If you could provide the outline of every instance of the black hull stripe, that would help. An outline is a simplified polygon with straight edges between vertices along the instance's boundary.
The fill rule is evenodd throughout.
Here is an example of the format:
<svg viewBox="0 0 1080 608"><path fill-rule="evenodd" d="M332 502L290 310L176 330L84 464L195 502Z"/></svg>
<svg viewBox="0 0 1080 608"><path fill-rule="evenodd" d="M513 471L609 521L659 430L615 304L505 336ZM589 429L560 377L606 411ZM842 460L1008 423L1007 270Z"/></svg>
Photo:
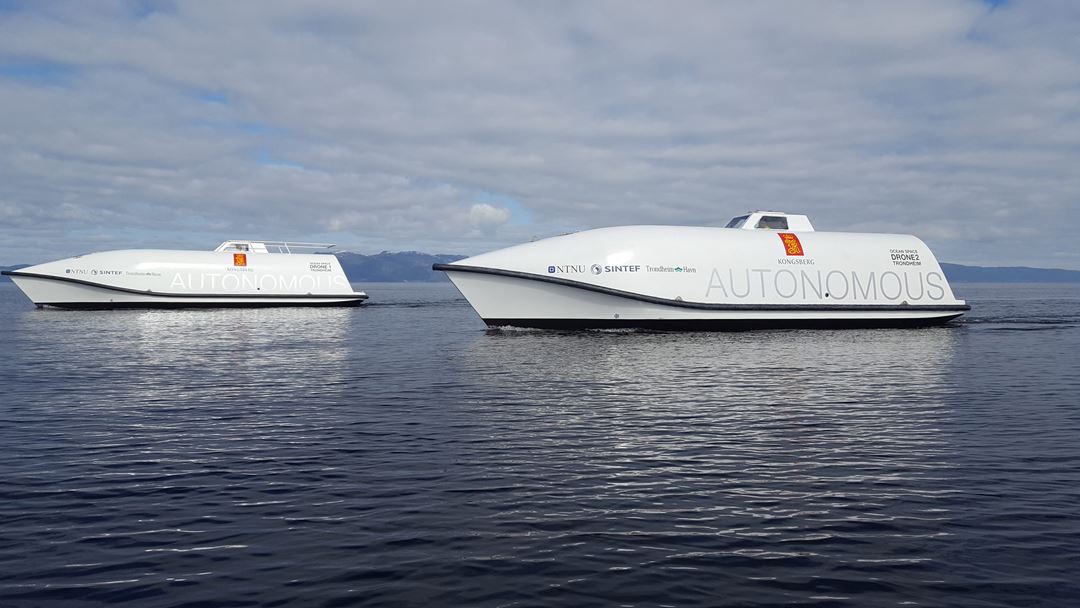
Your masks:
<svg viewBox="0 0 1080 608"><path fill-rule="evenodd" d="M2 271L0 274L7 276L35 278L75 284L116 292L159 297L178 298L209 298L280 299L284 298L297 299L341 299L364 300L369 297L365 294L352 293L348 294L224 294L201 294L158 292L150 290L140 290L109 285L79 279L18 271Z"/></svg>
<svg viewBox="0 0 1080 608"><path fill-rule="evenodd" d="M663 298L630 292L562 278L493 268L452 264L435 264L431 267L436 271L474 273L508 277L554 284L654 304L678 308L701 310L730 311L857 311L950 312L962 313L971 309L969 305L892 305L870 304L865 305L819 304L727 304L692 302Z"/></svg>
<svg viewBox="0 0 1080 608"><path fill-rule="evenodd" d="M496 318L482 319L491 328L512 327L549 330L638 329L658 331L744 331L770 329L843 329L876 328L918 328L945 324L961 315L957 313L952 315L932 318L913 319L889 318L867 319L778 319L772 320L756 319L723 320L711 319L691 320L659 319L626 320L604 319L510 319Z"/></svg>
<svg viewBox="0 0 1080 608"><path fill-rule="evenodd" d="M249 308L324 307L355 307L363 305L363 300L356 299L345 301L324 301L312 300L301 302L221 302L214 303L206 302L168 302L164 301L154 302L120 302L116 303L86 302L78 302L36 303L37 306L47 306L72 310L152 309L206 309L229 308Z"/></svg>

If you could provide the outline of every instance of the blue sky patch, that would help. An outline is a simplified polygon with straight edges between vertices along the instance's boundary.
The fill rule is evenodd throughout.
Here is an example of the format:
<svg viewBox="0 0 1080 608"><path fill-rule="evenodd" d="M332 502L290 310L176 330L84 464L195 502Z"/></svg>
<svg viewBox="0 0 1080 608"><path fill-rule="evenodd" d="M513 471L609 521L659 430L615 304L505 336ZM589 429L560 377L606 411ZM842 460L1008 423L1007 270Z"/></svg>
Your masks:
<svg viewBox="0 0 1080 608"><path fill-rule="evenodd" d="M207 89L192 89L189 93L191 97L200 101L217 104L225 105L229 105L229 100L228 96L224 91L220 91Z"/></svg>
<svg viewBox="0 0 1080 608"><path fill-rule="evenodd" d="M74 77L78 74L79 70L69 65L52 62L29 60L0 60L0 78L51 86L69 86Z"/></svg>
<svg viewBox="0 0 1080 608"><path fill-rule="evenodd" d="M513 225L519 225L524 226L533 224L533 216L531 211L518 200L512 197L506 195L490 192L482 191L474 197L475 202L480 203L485 203L497 207L507 208L511 213L509 223Z"/></svg>
<svg viewBox="0 0 1080 608"><path fill-rule="evenodd" d="M137 18L142 19L157 14L175 14L177 10L176 2L173 0L129 0L128 5L132 15Z"/></svg>
<svg viewBox="0 0 1080 608"><path fill-rule="evenodd" d="M306 170L305 166L299 163L282 158L278 156L266 149L257 149L254 154L254 159L257 164L265 166L280 166Z"/></svg>

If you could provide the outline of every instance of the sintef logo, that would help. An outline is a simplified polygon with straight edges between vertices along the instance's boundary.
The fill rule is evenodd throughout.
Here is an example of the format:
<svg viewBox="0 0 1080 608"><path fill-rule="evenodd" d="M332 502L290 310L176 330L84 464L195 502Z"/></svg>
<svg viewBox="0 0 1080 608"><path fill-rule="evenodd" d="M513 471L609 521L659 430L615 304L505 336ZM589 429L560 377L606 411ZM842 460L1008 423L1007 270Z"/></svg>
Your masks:
<svg viewBox="0 0 1080 608"><path fill-rule="evenodd" d="M599 275L603 272L603 268L601 265L597 264L593 264L590 268L591 272L595 275Z"/></svg>
<svg viewBox="0 0 1080 608"><path fill-rule="evenodd" d="M609 273L635 273L640 271L641 265L605 265L601 267L600 265L594 265L594 273L599 274L600 272Z"/></svg>

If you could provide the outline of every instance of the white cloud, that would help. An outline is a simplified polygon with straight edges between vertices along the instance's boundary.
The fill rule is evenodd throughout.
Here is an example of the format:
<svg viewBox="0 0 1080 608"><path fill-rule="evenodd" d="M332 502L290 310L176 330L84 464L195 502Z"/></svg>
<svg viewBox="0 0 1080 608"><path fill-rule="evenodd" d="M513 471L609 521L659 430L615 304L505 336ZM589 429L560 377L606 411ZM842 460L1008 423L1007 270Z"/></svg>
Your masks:
<svg viewBox="0 0 1080 608"><path fill-rule="evenodd" d="M497 226L506 223L510 218L511 214L508 209L499 207L484 203L478 203L472 205L469 211L469 222L473 225L480 228L485 228Z"/></svg>
<svg viewBox="0 0 1080 608"><path fill-rule="evenodd" d="M927 0L920 2L843 2L626 4L619 2L522 3L182 2L173 10L136 16L125 1L48 3L0 13L0 201L4 201L0 263L32 262L91 249L160 243L204 248L232 235L333 240L360 250L413 249L468 253L569 230L625 223L719 224L746 208L768 207L807 212L820 229L914 232L925 237L944 260L962 262L1080 267L1080 250L1063 251L1044 231L1080 232L1075 210L1080 199L1080 45L1072 30L1080 9L1072 2L1013 2L995 7L971 0ZM510 210L481 202L483 193L512 199L529 211L530 225L510 220Z"/></svg>

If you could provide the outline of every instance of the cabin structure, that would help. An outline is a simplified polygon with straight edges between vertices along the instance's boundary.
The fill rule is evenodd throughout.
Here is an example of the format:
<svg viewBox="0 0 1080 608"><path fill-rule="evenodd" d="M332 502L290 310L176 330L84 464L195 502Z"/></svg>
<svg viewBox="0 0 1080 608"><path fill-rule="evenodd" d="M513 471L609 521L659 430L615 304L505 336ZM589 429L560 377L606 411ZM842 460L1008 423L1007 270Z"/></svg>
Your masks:
<svg viewBox="0 0 1080 608"><path fill-rule="evenodd" d="M337 245L334 244L311 243L280 241L229 240L224 242L213 251L218 252L245 253L292 253L294 249L303 250L309 252L313 250L330 249Z"/></svg>
<svg viewBox="0 0 1080 608"><path fill-rule="evenodd" d="M806 215L781 212L775 211L757 210L733 218L726 224L725 228L752 230L777 230L811 232L815 230Z"/></svg>

